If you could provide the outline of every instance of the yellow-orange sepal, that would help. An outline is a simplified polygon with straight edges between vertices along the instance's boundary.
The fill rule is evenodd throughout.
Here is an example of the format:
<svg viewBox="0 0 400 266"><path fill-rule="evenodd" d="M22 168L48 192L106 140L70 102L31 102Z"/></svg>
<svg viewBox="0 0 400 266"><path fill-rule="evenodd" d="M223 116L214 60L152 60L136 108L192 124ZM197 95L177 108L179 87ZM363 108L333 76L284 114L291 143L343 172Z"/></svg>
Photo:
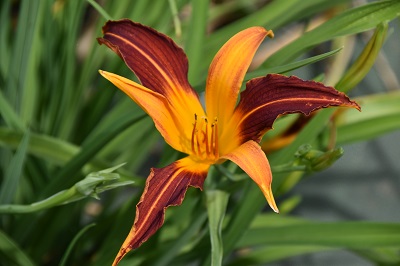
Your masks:
<svg viewBox="0 0 400 266"><path fill-rule="evenodd" d="M230 153L221 157L232 161L239 166L242 170L248 174L251 179L257 184L263 193L269 205L275 212L280 213L274 199L271 186L272 182L272 175L270 166L267 158L265 154L257 142L250 140L237 148Z"/></svg>

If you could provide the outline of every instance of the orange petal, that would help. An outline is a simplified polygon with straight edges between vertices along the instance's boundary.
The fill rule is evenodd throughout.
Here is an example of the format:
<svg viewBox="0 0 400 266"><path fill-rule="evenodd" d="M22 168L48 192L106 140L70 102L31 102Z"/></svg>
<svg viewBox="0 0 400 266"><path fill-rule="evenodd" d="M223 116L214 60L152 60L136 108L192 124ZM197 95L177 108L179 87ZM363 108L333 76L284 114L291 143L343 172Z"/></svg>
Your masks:
<svg viewBox="0 0 400 266"><path fill-rule="evenodd" d="M274 121L279 115L291 113L301 113L308 115L313 111L323 108L334 106L339 106L352 107L360 110L359 105L348 98L345 94L338 91L331 87L326 86L321 83L313 81L305 81L294 76L288 77L276 74L271 74L264 77L256 78L249 81L246 85L246 89L242 93L232 121L237 127L235 135L238 135L242 142L249 140L259 141L266 130L271 129Z"/></svg>
<svg viewBox="0 0 400 266"><path fill-rule="evenodd" d="M169 145L175 149L184 152L188 152L189 143L183 143L182 138L185 134L190 134L190 132L186 133L180 124L181 121L176 117L174 112L172 112L168 102L163 95L148 89L141 85L118 75L108 72L100 70L100 74L111 82L137 103L146 113L150 115L154 122L156 127ZM191 131L192 127L188 130ZM186 141L189 142L190 138Z"/></svg>
<svg viewBox="0 0 400 266"><path fill-rule="evenodd" d="M207 175L209 165L194 162L189 156L161 169L152 168L149 176L147 179L145 188L140 200L136 207L136 215L134 223L128 235L114 261L113 265L117 265L122 258L131 250L137 248L157 231L163 224L165 216L165 210L170 206L176 206L181 204L185 195L188 186L196 187L202 189L203 183Z"/></svg>
<svg viewBox="0 0 400 266"><path fill-rule="evenodd" d="M255 142L250 140L237 148L230 153L226 155L222 156L222 158L230 160L237 164L240 168L248 174L259 187L263 193L267 201L270 206L275 212L280 213L277 207L273 196L271 187L272 181L272 175L270 166L267 158L259 145Z"/></svg>
<svg viewBox="0 0 400 266"><path fill-rule="evenodd" d="M242 31L233 36L219 51L214 58L210 66L206 86L206 111L209 118L218 117L218 123L221 124L221 129L223 129L225 122L230 119L236 104L239 92L244 76L247 71L249 66L258 47L266 36L273 36L272 31L268 31L261 27L253 27Z"/></svg>
<svg viewBox="0 0 400 266"><path fill-rule="evenodd" d="M188 82L187 78L188 66L188 61L186 56L182 49L177 46L168 36L158 32L151 28L131 21L127 19L116 21L108 21L103 28L103 38L98 38L99 44L105 44L120 56L126 64L136 75L143 86L162 95L168 100L171 110L179 116L180 126L187 129L189 140L195 113L201 117L205 115L197 94L192 88Z"/></svg>

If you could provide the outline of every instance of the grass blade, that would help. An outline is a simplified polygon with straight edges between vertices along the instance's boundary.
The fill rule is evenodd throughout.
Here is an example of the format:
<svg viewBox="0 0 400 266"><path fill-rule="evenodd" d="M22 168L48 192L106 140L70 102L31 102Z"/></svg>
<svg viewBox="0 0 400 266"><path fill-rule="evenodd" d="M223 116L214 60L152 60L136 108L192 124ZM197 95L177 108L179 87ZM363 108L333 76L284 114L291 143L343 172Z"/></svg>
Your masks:
<svg viewBox="0 0 400 266"><path fill-rule="evenodd" d="M185 45L185 51L188 57L190 64L188 78L191 84L195 84L201 80L201 66L204 53L205 42L207 23L208 14L209 6L209 0L192 0L192 10L195 10L192 15L189 27L187 31L187 35Z"/></svg>
<svg viewBox="0 0 400 266"><path fill-rule="evenodd" d="M110 129L99 134L94 135L90 136L82 147L81 151L64 166L57 174L43 191L43 195L50 195L54 193L67 187L72 185L78 181L80 177L77 173L79 172L80 168L93 158L104 146L124 130L131 125L145 117L146 116L142 114L134 116L130 115L122 117L115 121L113 125Z"/></svg>
<svg viewBox="0 0 400 266"><path fill-rule="evenodd" d="M223 253L223 245L221 233L222 229L222 224L225 216L226 208L228 203L229 195L227 192L220 190L206 190L207 202L207 208L208 214L210 235L211 241L211 265L214 266L222 265Z"/></svg>
<svg viewBox="0 0 400 266"><path fill-rule="evenodd" d="M73 239L68 247L61 260L59 265L62 266L68 265L67 264L67 262L69 257L72 252L73 248L74 248L81 237L90 229L95 226L97 225L93 223L86 226L79 231Z"/></svg>
<svg viewBox="0 0 400 266"><path fill-rule="evenodd" d="M382 22L391 20L400 14L400 2L396 0L394 1L381 1L372 3L348 10L330 20L316 28L306 33L268 58L264 64L265 67L277 65L289 62L297 57L306 50L318 44L335 38L341 36L358 33L372 29Z"/></svg>
<svg viewBox="0 0 400 266"><path fill-rule="evenodd" d="M100 14L107 20L112 20L112 18L98 3L92 0L87 0L87 2L93 6L99 13Z"/></svg>
<svg viewBox="0 0 400 266"><path fill-rule="evenodd" d="M28 130L23 137L21 142L6 171L4 181L3 181L0 193L0 204L10 203L13 199L18 188L20 184L20 179L24 166L25 158L27 153L29 142L30 134Z"/></svg>
<svg viewBox="0 0 400 266"><path fill-rule="evenodd" d="M337 135L337 143L341 145L353 142L371 139L392 131L400 129L400 104L400 93L397 92L373 95L358 98L357 101L362 105L362 111L361 113L350 110L345 110L338 112L336 117Z"/></svg>
<svg viewBox="0 0 400 266"><path fill-rule="evenodd" d="M29 66L28 61L30 57L31 45L34 36L36 24L36 19L38 14L40 1L38 0L33 0L31 1L25 1L21 2L20 20L18 20L17 33L14 43L14 47L12 55L12 60L10 60L9 72L7 76L8 77L6 87L7 97L12 106L19 112L20 108L20 96L23 95L27 70L28 66Z"/></svg>
<svg viewBox="0 0 400 266"><path fill-rule="evenodd" d="M11 238L7 236L4 232L0 230L0 257L2 262L4 263L7 261L13 264L8 264L11 265L35 266L35 264Z"/></svg>
<svg viewBox="0 0 400 266"><path fill-rule="evenodd" d="M263 228L251 229L245 234L237 244L237 247L242 247L265 244L276 245L314 245L330 247L353 248L357 248L400 247L400 224L396 223L353 222L309 222L300 224L284 226L272 227L267 226Z"/></svg>

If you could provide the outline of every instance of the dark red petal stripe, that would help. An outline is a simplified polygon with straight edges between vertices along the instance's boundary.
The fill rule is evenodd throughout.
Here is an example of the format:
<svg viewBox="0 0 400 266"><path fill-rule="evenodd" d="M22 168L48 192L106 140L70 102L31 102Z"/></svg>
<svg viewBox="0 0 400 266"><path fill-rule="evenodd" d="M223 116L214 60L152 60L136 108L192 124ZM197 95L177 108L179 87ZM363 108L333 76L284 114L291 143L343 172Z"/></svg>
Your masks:
<svg viewBox="0 0 400 266"><path fill-rule="evenodd" d="M188 186L196 187L202 189L207 172L194 172L190 171L184 167L179 166L179 160L170 165L160 169L152 168L149 176L147 179L145 188L140 200L136 207L136 215L134 224L128 236L122 246L113 264L117 265L124 255L133 249L137 248L158 230L164 222L166 208L170 206L176 206L181 204L187 190Z"/></svg>
<svg viewBox="0 0 400 266"><path fill-rule="evenodd" d="M171 89L171 81L172 86L191 91L192 89L189 84L187 79L188 67L188 61L186 56L182 49L180 48L167 36L158 32L151 28L141 24L133 22L127 19L116 21L108 21L103 28L103 38L98 38L98 43L106 45L119 55L136 75L144 86L163 95L166 95L166 90Z"/></svg>
<svg viewBox="0 0 400 266"><path fill-rule="evenodd" d="M268 76L252 79L246 85L246 90L242 91L240 101L235 111L242 117L239 123L239 132L243 142L252 139L258 142L267 129L271 129L274 121L279 115L291 113L301 113L308 115L313 111L323 108L333 106L345 106L360 109L359 105L350 99L343 93L339 92L332 87L325 86L321 83L313 81L305 81L294 76L288 77L276 74L269 74Z"/></svg>

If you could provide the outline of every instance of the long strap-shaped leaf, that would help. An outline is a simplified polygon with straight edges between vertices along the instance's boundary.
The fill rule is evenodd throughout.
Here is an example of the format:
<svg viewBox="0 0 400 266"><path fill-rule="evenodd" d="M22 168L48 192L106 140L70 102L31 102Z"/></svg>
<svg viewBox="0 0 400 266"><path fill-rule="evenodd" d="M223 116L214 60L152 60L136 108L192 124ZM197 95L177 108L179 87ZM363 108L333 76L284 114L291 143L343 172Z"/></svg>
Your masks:
<svg viewBox="0 0 400 266"><path fill-rule="evenodd" d="M376 2L346 11L330 20L318 27L306 33L299 38L283 48L270 57L264 64L265 67L275 66L280 64L287 63L294 59L307 49L325 41L331 40L337 37L366 31L372 29L384 21L392 20L400 13L400 1L393 0L391 1L382 1Z"/></svg>

